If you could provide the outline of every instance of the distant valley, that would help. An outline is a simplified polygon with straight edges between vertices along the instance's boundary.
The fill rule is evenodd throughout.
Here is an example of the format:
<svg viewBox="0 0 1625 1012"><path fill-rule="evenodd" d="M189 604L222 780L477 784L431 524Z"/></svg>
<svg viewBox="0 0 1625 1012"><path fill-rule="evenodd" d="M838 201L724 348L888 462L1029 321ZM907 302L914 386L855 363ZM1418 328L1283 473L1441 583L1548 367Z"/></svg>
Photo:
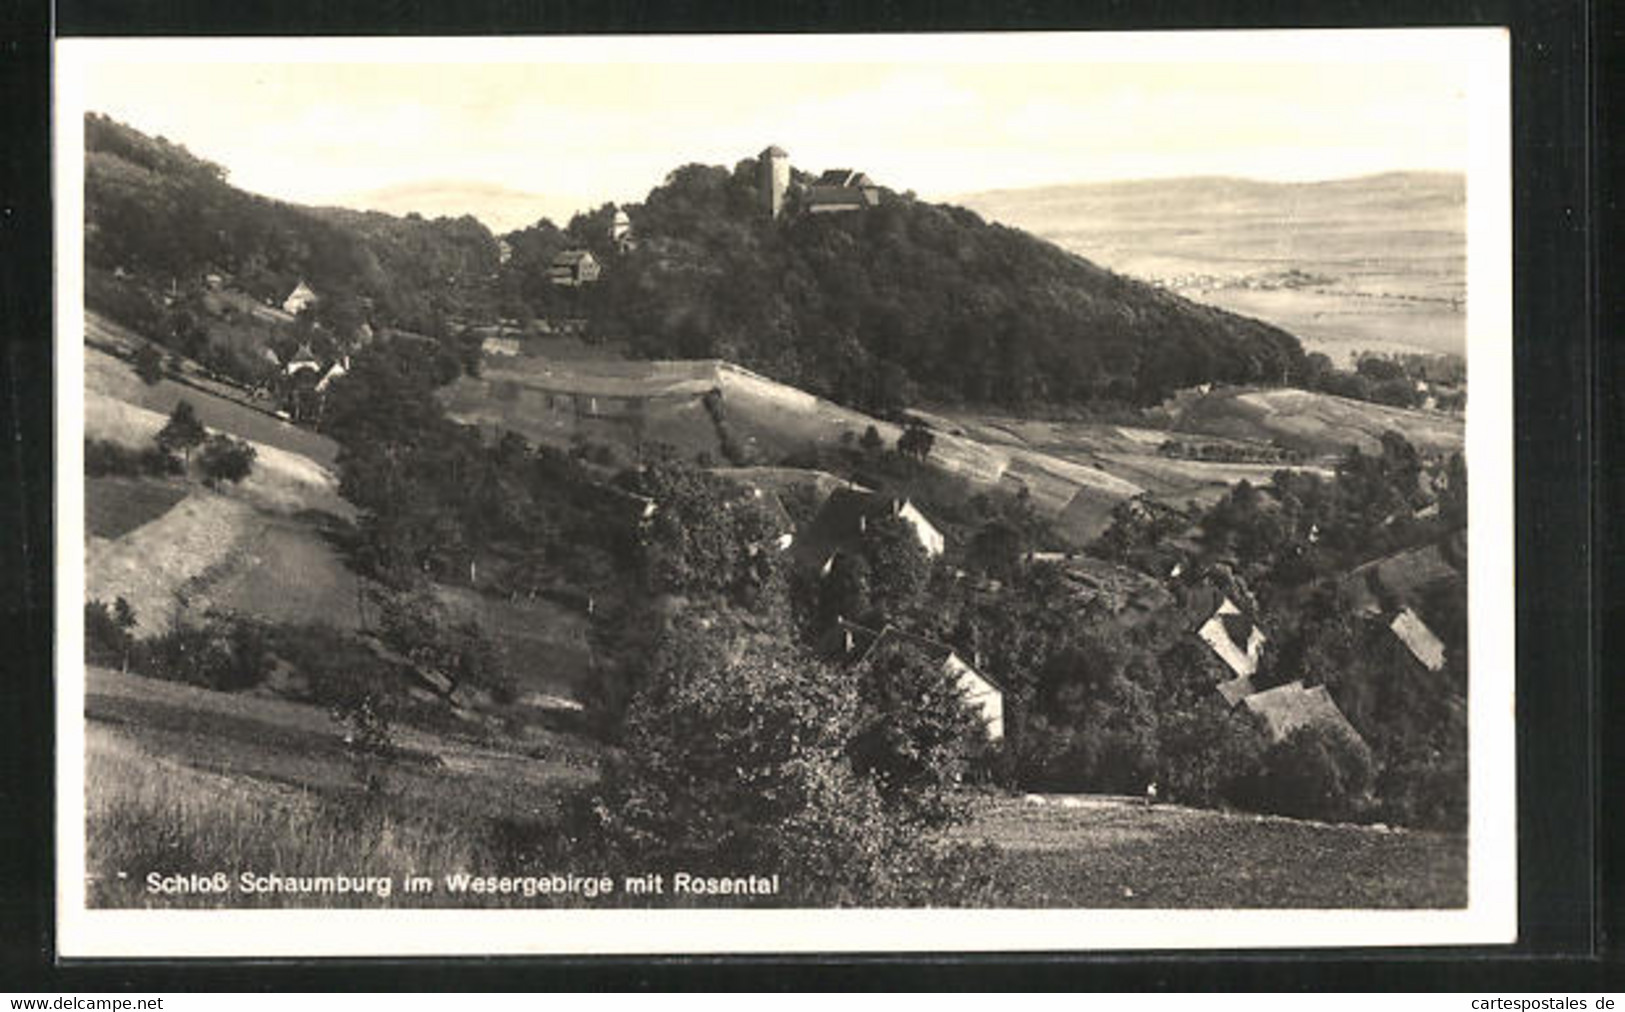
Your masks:
<svg viewBox="0 0 1625 1012"><path fill-rule="evenodd" d="M954 198L988 219L1024 229L1117 272L1162 285L1186 297L1273 323L1302 338L1307 350L1324 352L1341 364L1357 351L1464 353L1466 264L1465 181L1460 174L1405 172L1315 183L1277 183L1222 177L1200 177L988 191Z"/></svg>

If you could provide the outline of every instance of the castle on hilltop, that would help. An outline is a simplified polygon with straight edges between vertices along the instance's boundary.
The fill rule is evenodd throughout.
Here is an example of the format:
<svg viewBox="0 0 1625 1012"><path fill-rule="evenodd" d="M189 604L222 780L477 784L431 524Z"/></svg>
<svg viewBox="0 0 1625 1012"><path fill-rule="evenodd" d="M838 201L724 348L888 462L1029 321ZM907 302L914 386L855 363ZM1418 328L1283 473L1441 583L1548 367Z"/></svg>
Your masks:
<svg viewBox="0 0 1625 1012"><path fill-rule="evenodd" d="M880 188L862 172L848 169L826 170L814 183L800 187L802 212L812 214L852 211L878 205ZM792 185L792 175L788 153L774 144L763 150L758 159L758 183L763 209L770 218L778 218L785 212Z"/></svg>

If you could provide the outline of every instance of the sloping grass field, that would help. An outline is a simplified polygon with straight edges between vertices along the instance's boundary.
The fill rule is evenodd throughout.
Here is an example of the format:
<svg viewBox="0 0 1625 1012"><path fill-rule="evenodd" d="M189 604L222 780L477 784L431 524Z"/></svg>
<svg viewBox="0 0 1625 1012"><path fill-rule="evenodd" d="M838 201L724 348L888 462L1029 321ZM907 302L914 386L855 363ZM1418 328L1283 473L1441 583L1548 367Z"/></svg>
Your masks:
<svg viewBox="0 0 1625 1012"><path fill-rule="evenodd" d="M86 479L86 529L89 536L106 539L115 539L161 517L189 494L190 489L184 482L120 477L99 477Z"/></svg>
<svg viewBox="0 0 1625 1012"><path fill-rule="evenodd" d="M1315 456L1341 455L1352 444L1367 452L1379 449L1381 432L1391 429L1399 431L1418 449L1429 452L1451 452L1463 448L1465 423L1460 416L1392 407L1325 394L1292 389L1224 388L1176 403L1170 413L1170 427L1180 432L1193 432L1264 441L1273 440Z"/></svg>
<svg viewBox="0 0 1625 1012"><path fill-rule="evenodd" d="M547 824L563 792L592 782L598 752L591 742L556 734L521 751L467 738L401 728L396 739L410 758L388 765L386 796L373 798L359 787L338 726L319 708L251 694L227 694L91 669L88 695L87 838L92 904L109 906L449 905L449 897L265 897L153 896L140 887L147 874L229 869L292 874L404 875L453 872L522 873L523 855L508 845L501 825ZM975 821L956 832L962 840L995 843L999 906L1176 909L1295 908L1447 908L1465 903L1466 840L1457 836L1316 823L1161 806L1147 810L1124 798L1052 798L1040 806L1000 795L978 801ZM458 905L506 905L514 898L460 899Z"/></svg>
<svg viewBox="0 0 1625 1012"><path fill-rule="evenodd" d="M1036 907L1228 909L1451 908L1466 904L1466 839L1462 836L1315 823L1277 817L1227 813L1163 805L1148 809L1129 799L1049 798L1044 806L1004 797L985 802L965 837L996 843L1002 851L998 872L1012 907Z"/></svg>
<svg viewBox="0 0 1625 1012"><path fill-rule="evenodd" d="M85 352L86 393L98 392L166 418L180 400L190 401L205 425L266 446L305 457L324 467L331 467L337 455L337 444L327 437L278 418L272 413L254 408L196 386L177 382L167 377L152 385L145 384L135 373L132 365L97 348L86 346Z"/></svg>

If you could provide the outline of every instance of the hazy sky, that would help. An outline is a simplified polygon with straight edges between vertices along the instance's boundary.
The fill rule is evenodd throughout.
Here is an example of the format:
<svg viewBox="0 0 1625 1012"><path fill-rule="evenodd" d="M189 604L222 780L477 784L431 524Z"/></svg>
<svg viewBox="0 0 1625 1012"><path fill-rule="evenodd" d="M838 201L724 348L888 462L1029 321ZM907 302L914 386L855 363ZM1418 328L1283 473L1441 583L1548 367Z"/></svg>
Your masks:
<svg viewBox="0 0 1625 1012"><path fill-rule="evenodd" d="M80 43L65 66L80 102L223 164L244 189L302 202L340 202L369 190L432 182L482 184L538 194L555 217L605 200L638 201L674 166L692 161L729 165L775 142L803 169L858 167L885 185L935 198L973 191L1067 182L1207 174L1304 181L1397 169L1466 169L1468 147L1467 71L1483 47L1460 45L1462 33L1319 33L1123 36L900 36L839 39L824 37L417 42L290 42Z"/></svg>

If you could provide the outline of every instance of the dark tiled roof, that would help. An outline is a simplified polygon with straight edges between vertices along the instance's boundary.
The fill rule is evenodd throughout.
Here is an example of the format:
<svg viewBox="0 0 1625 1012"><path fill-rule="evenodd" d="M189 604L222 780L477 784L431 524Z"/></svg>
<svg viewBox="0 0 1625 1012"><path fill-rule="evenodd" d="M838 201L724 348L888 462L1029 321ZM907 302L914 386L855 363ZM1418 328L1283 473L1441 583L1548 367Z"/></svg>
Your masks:
<svg viewBox="0 0 1625 1012"><path fill-rule="evenodd" d="M914 653L938 664L945 664L951 656L958 656L956 651L950 646L928 638L908 633L888 625L878 634L859 660L865 660L889 646L894 646L906 652ZM961 656L959 660L977 676L1001 692L1007 691L1005 686L997 679L979 670Z"/></svg>
<svg viewBox="0 0 1625 1012"><path fill-rule="evenodd" d="M862 534L862 518L891 516L898 507L897 501L891 497L850 488L841 488L833 491L806 531L798 536L793 550L798 560L811 565L821 565L836 551L855 548Z"/></svg>

